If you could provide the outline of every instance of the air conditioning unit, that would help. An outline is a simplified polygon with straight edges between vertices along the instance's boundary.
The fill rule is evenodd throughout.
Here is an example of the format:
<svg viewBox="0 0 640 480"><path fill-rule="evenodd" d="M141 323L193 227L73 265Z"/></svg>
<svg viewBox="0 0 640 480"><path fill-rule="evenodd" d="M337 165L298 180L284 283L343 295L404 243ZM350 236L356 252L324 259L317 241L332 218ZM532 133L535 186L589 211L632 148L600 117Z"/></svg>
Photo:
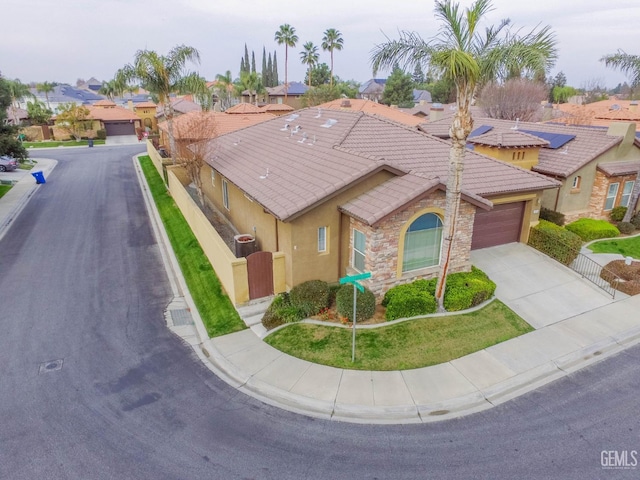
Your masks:
<svg viewBox="0 0 640 480"><path fill-rule="evenodd" d="M256 251L256 241L254 236L249 234L242 234L234 236L235 254L236 258L240 258L248 256Z"/></svg>

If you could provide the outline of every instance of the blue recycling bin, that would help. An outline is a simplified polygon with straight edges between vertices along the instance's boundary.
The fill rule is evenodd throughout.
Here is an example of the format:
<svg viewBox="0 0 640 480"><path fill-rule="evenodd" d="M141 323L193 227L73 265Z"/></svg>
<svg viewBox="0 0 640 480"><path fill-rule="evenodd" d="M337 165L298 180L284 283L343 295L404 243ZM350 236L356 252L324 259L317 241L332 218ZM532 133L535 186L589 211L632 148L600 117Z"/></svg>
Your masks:
<svg viewBox="0 0 640 480"><path fill-rule="evenodd" d="M94 140L92 139L88 139L88 147L91 148L94 146Z"/></svg>
<svg viewBox="0 0 640 480"><path fill-rule="evenodd" d="M34 178L35 178L36 182L36 184L42 184L46 183L45 178L42 171L36 171L31 173Z"/></svg>

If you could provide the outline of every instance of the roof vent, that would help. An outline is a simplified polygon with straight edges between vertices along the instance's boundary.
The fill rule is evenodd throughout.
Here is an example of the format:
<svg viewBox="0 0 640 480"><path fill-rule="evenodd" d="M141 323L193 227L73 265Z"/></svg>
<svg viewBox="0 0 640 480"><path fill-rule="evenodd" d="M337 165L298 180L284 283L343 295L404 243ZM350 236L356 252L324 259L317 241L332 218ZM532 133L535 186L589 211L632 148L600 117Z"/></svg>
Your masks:
<svg viewBox="0 0 640 480"><path fill-rule="evenodd" d="M334 119L327 119L327 121L320 127L326 128L330 128L337 123L338 123L338 120Z"/></svg>
<svg viewBox="0 0 640 480"><path fill-rule="evenodd" d="M296 125L294 129L292 130L292 134L294 134L298 133L301 129L302 127L300 125Z"/></svg>
<svg viewBox="0 0 640 480"><path fill-rule="evenodd" d="M341 107L344 108L351 108L351 104L349 99L345 99L341 101Z"/></svg>
<svg viewBox="0 0 640 480"><path fill-rule="evenodd" d="M620 105L618 104L612 104L610 108L610 110L612 110L617 111L621 109Z"/></svg>
<svg viewBox="0 0 640 480"><path fill-rule="evenodd" d="M299 143L303 144L307 140L308 136L306 132L303 132L302 137L298 142Z"/></svg>
<svg viewBox="0 0 640 480"><path fill-rule="evenodd" d="M516 118L516 122L514 126L515 127L511 127L512 130L518 130L519 120L519 118Z"/></svg>
<svg viewBox="0 0 640 480"><path fill-rule="evenodd" d="M289 130L290 125L288 123L284 125L283 128L280 129L280 131L285 131Z"/></svg>
<svg viewBox="0 0 640 480"><path fill-rule="evenodd" d="M320 118L322 115L322 111L319 107L317 113L314 117L315 118Z"/></svg>
<svg viewBox="0 0 640 480"><path fill-rule="evenodd" d="M296 113L292 114L284 121L291 122L298 118L299 116L299 114L294 114Z"/></svg>

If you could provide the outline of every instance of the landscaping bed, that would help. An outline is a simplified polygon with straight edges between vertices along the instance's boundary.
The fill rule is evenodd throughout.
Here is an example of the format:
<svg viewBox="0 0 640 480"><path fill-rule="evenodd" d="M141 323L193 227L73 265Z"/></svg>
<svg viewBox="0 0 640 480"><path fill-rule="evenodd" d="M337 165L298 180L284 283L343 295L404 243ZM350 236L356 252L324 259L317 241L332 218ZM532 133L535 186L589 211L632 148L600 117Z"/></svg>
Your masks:
<svg viewBox="0 0 640 480"><path fill-rule="evenodd" d="M610 283L613 287L622 292L629 295L635 295L640 294L640 261L633 261L630 265L626 265L624 260L616 260L607 264L603 269L601 273L601 277ZM622 281L614 282L611 273L615 274L622 279Z"/></svg>

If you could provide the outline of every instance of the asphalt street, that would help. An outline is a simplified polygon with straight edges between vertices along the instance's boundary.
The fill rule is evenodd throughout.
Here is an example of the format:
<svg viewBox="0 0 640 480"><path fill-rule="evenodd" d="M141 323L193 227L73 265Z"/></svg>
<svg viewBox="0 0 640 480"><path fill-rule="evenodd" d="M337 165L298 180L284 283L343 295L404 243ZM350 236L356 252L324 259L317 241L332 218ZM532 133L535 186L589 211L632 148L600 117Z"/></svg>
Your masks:
<svg viewBox="0 0 640 480"><path fill-rule="evenodd" d="M0 479L23 480L40 479L420 479L433 478L542 479L639 478L640 466L634 465L632 452L640 451L640 347L635 347L538 390L484 412L454 420L418 425L357 425L308 418L265 405L225 384L207 369L189 346L167 329L163 311L172 297L130 158L142 149L137 147L109 147L42 151L37 154L58 160L58 166L39 188L0 243ZM627 468L609 468L603 452L628 452Z"/></svg>

